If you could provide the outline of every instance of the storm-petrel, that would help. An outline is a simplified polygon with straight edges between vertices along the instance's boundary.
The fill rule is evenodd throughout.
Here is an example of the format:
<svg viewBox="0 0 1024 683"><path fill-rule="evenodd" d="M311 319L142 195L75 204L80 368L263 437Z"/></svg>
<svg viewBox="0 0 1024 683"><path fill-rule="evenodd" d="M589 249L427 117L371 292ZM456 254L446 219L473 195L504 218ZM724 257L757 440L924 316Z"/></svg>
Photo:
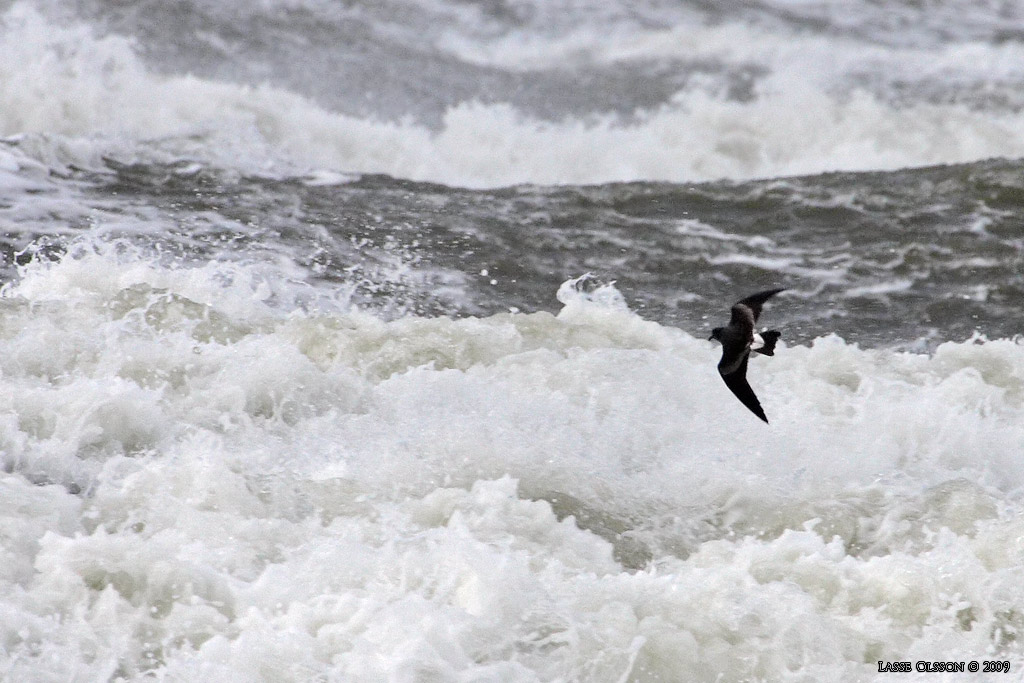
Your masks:
<svg viewBox="0 0 1024 683"><path fill-rule="evenodd" d="M761 334L754 333L754 325L758 320L764 301L785 289L779 288L756 293L743 299L731 307L731 320L727 326L714 328L709 339L722 342L723 352L718 369L726 385L742 403L763 421L768 422L760 403L746 379L747 365L751 351L773 357L776 343L781 333L772 329Z"/></svg>

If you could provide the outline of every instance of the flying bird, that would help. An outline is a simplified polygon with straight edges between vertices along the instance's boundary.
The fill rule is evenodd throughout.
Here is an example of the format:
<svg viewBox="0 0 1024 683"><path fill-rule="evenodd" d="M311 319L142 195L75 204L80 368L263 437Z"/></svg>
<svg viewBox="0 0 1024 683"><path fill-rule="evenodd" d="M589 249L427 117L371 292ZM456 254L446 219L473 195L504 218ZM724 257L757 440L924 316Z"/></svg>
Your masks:
<svg viewBox="0 0 1024 683"><path fill-rule="evenodd" d="M768 421L758 399L746 379L747 366L751 351L773 357L775 345L781 334L773 329L760 334L754 333L754 328L766 300L785 289L779 288L761 292L748 296L732 306L730 323L726 326L714 328L709 339L721 342L723 351L718 369L726 385L739 400L760 419L767 423Z"/></svg>

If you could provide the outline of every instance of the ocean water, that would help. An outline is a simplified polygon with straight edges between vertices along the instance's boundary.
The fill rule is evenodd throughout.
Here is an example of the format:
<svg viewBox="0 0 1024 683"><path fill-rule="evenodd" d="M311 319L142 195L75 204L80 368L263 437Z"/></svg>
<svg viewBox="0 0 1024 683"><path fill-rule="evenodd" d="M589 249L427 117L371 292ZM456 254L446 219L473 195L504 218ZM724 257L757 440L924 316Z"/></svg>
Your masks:
<svg viewBox="0 0 1024 683"><path fill-rule="evenodd" d="M0 0L0 681L776 682L1020 680L1024 659L1024 5L953 0L670 2L663 0L161 0ZM752 360L748 376L772 424L764 425L732 397L715 370L720 348L706 339L737 298L768 287L788 288L766 306L761 322L784 333L775 357ZM998 662L1009 673L883 673L878 662Z"/></svg>

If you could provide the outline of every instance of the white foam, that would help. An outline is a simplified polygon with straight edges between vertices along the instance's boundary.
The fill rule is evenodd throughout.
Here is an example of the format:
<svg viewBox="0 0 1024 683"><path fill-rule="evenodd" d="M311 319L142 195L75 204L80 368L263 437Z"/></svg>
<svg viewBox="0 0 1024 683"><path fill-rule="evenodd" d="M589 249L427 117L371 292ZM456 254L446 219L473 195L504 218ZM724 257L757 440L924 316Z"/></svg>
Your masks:
<svg viewBox="0 0 1024 683"><path fill-rule="evenodd" d="M408 317L388 322L358 311L328 315L275 307L241 265L168 268L121 250L98 251L31 267L0 296L0 444L0 530L9 559L0 570L0 628L11 680L161 676L193 680L620 680L870 680L878 659L1006 659L1024 667L1020 642L1021 488L1024 483L1024 345L1008 339L944 344L931 356L862 349L831 336L751 362L749 377L773 423L766 427L733 398L715 373L716 346L631 314L611 287L566 283L561 314L533 313L462 319Z"/></svg>
<svg viewBox="0 0 1024 683"><path fill-rule="evenodd" d="M793 64L823 63L800 51L807 41L783 50L781 41L737 40L738 27L702 31L704 43L681 42L676 34L634 36L632 42L612 41L595 60L714 54L738 60L767 57L779 73L765 79L750 101L735 101L700 87L682 91L669 103L624 122L611 115L551 122L538 120L506 104L459 103L448 110L437 132L410 120L392 123L341 115L285 90L151 73L125 38L95 36L86 26L56 26L23 2L4 13L0 54L0 135L29 134L20 144L46 163L99 167L105 154L125 158L194 158L251 172L317 173L319 168L342 173L385 173L400 177L477 187L522 183L586 183L642 179L682 181L811 173L828 170L889 169L914 165L961 162L999 155L1024 156L1024 116L1019 111L919 102L899 107L861 89L837 94L822 85L828 73L805 79ZM944 60L956 64L968 48L962 48ZM827 46L815 42L812 54L827 54ZM989 60L998 61L1003 47L986 54ZM930 55L918 55L920 64L929 64Z"/></svg>

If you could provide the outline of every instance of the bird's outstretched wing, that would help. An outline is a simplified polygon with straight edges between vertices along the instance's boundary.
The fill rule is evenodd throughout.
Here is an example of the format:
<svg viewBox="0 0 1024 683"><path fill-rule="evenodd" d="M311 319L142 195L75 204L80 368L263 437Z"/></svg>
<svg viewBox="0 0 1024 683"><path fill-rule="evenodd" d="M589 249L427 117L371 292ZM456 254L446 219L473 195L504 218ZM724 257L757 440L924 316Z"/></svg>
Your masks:
<svg viewBox="0 0 1024 683"><path fill-rule="evenodd" d="M784 287L760 292L749 296L743 299L732 306L730 325L738 325L752 329L754 324L758 319L765 301L771 297L785 290Z"/></svg>
<svg viewBox="0 0 1024 683"><path fill-rule="evenodd" d="M719 365L719 369L726 385L741 402L758 417L766 423L769 423L759 401L746 379L746 374L749 357L749 352L745 352L737 368L729 373L723 372L723 365L726 361L725 354Z"/></svg>

